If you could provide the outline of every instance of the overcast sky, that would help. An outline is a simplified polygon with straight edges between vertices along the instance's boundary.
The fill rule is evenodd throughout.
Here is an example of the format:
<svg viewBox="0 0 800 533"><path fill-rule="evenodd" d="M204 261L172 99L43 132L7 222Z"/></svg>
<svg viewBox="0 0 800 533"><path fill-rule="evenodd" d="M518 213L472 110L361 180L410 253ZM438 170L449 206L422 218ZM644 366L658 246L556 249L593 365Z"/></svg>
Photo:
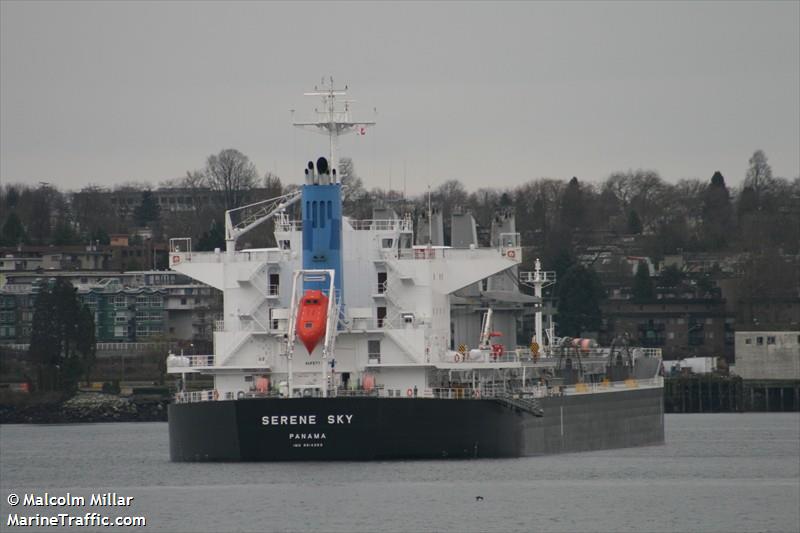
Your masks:
<svg viewBox="0 0 800 533"><path fill-rule="evenodd" d="M685 178L708 178L718 169L732 186L740 184L753 150L764 149L776 175L794 179L800 172L800 2L484 3L240 3L2 2L0 9L0 177L3 183L47 181L69 190L93 183L111 186L124 181L159 182L202 167L207 155L228 147L240 149L254 161L260 173L275 171L286 182L300 183L303 162L326 152L326 138L290 127L290 109L297 109L297 118L310 118L317 101L301 95L327 75L350 87L357 115L370 120L376 107L378 125L364 137L343 137L341 155L351 155L366 186L402 188L404 172L409 194L456 177L468 187L514 186L537 177L570 178L599 181L615 170L650 167L672 182Z"/></svg>

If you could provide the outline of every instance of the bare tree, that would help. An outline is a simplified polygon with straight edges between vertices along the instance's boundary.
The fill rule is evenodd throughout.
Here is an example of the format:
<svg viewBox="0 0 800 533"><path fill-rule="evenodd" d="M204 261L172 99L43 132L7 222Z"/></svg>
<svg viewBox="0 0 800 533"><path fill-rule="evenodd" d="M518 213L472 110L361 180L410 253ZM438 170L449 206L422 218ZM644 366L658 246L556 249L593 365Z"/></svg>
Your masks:
<svg viewBox="0 0 800 533"><path fill-rule="evenodd" d="M205 177L210 188L221 193L225 210L231 209L241 206L247 192L257 185L258 175L255 165L242 153L234 149L224 149L219 154L208 156L205 171Z"/></svg>
<svg viewBox="0 0 800 533"><path fill-rule="evenodd" d="M342 157L339 161L339 168L338 173L342 186L343 209L345 214L355 219L364 219L369 218L371 210L371 199L369 193L364 187L363 182L356 172L352 159L349 157Z"/></svg>
<svg viewBox="0 0 800 533"><path fill-rule="evenodd" d="M272 196L269 197L280 196L283 192L283 188L281 180L279 176L271 172L267 171L264 176L264 187Z"/></svg>
<svg viewBox="0 0 800 533"><path fill-rule="evenodd" d="M630 200L630 173L620 172L614 172L603 182L602 187L603 191L607 196L612 195L620 202L623 207L627 207Z"/></svg>
<svg viewBox="0 0 800 533"><path fill-rule="evenodd" d="M751 187L755 193L757 202L760 206L764 194L772 190L774 183L771 166L768 164L766 154L760 149L755 151L749 160L749 164L744 183L744 187Z"/></svg>
<svg viewBox="0 0 800 533"><path fill-rule="evenodd" d="M71 207L80 231L87 237L93 239L104 240L105 235L123 230L123 224L110 202L109 191L99 185L89 184L78 192L72 194L72 203Z"/></svg>
<svg viewBox="0 0 800 533"><path fill-rule="evenodd" d="M202 171L197 170L193 171L187 171L186 176L181 179L179 186L190 189L196 190L208 187L207 177Z"/></svg>

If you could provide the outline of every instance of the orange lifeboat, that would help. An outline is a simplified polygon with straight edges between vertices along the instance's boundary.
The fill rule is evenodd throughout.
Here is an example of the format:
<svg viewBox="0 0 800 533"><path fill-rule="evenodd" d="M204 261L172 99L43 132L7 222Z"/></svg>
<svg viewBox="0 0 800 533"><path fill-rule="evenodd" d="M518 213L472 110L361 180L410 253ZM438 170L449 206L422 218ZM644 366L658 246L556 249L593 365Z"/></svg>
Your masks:
<svg viewBox="0 0 800 533"><path fill-rule="evenodd" d="M372 391L375 387L375 379L372 374L364 373L362 381L362 388L367 391Z"/></svg>
<svg viewBox="0 0 800 533"><path fill-rule="evenodd" d="M310 354L324 336L326 332L327 322L328 297L322 291L316 290L307 290L302 297L299 308L296 329L296 333Z"/></svg>
<svg viewBox="0 0 800 533"><path fill-rule="evenodd" d="M269 378L265 376L259 376L256 380L255 387L257 392L262 394L266 394L269 390Z"/></svg>

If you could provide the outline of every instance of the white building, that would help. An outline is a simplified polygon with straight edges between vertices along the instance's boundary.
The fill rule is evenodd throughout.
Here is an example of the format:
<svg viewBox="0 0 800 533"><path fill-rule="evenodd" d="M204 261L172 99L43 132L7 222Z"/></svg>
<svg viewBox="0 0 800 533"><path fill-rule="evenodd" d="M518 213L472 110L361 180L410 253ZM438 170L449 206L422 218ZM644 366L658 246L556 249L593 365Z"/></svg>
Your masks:
<svg viewBox="0 0 800 533"><path fill-rule="evenodd" d="M735 332L735 349L736 373L745 379L751 379L800 380L800 331L752 331L748 332Z"/></svg>

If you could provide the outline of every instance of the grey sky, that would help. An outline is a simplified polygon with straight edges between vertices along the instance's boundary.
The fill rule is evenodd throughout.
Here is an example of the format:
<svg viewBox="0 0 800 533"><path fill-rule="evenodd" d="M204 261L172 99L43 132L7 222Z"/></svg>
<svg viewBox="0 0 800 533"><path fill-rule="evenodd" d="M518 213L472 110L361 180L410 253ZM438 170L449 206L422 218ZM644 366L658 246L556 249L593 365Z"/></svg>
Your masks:
<svg viewBox="0 0 800 533"><path fill-rule="evenodd" d="M741 184L749 157L758 147L766 151L776 175L793 178L800 174L800 2L490 3L239 3L3 2L0 8L0 177L4 183L48 181L71 190L89 183L108 185L131 180L155 183L203 166L206 155L232 146L254 160L260 172L276 171L285 182L299 182L303 161L325 152L324 137L291 128L289 108L310 119L316 101L300 96L327 74L350 86L357 113L369 119L378 108L378 126L365 137L343 138L341 154L352 156L366 186L402 188L404 162L409 193L451 178L461 179L470 190L484 186L513 186L536 177L603 179L612 171L640 167L657 169L669 182L688 177L710 178L714 170L721 170L731 186Z"/></svg>

